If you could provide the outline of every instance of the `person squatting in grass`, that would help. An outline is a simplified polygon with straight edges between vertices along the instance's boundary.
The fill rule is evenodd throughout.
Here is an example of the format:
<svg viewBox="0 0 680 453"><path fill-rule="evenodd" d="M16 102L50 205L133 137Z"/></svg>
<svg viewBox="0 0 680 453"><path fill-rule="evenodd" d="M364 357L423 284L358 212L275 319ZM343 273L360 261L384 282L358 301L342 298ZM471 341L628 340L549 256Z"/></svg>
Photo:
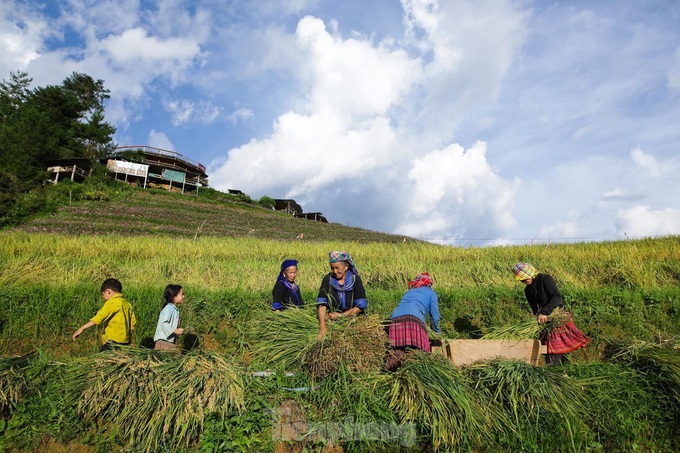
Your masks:
<svg viewBox="0 0 680 453"><path fill-rule="evenodd" d="M433 282L428 273L424 271L408 283L408 289L391 315L391 322L389 328L390 349L387 355L386 368L392 372L397 369L408 350L417 349L427 352L431 352L430 342L425 318L429 317L430 325L433 331L438 334L440 333L439 324L440 318L437 293L431 289Z"/></svg>
<svg viewBox="0 0 680 453"><path fill-rule="evenodd" d="M131 343L134 329L136 324L136 319L131 304L122 296L122 285L120 281L114 278L109 278L104 281L101 286L101 295L105 303L92 319L82 326L74 333L72 337L74 341L86 330L96 325L104 327L100 329L100 351L112 350L121 345L128 345Z"/></svg>
<svg viewBox="0 0 680 453"><path fill-rule="evenodd" d="M525 296L539 324L549 322L548 316L552 314L555 309L565 309L564 301L552 276L538 272L530 263L516 263L513 268L515 279L525 284ZM568 362L565 354L586 346L590 341L575 325L569 313L565 312L567 316L567 321L564 325L551 329L541 338L541 342L547 346L546 363L550 365L558 365Z"/></svg>
<svg viewBox="0 0 680 453"><path fill-rule="evenodd" d="M355 316L363 313L367 308L366 292L353 260L346 251L334 251L329 254L330 272L322 280L317 300L317 311L319 322L319 328L318 339L323 338L327 332L326 319L335 320L344 316Z"/></svg>
<svg viewBox="0 0 680 453"><path fill-rule="evenodd" d="M295 282L298 270L298 260L288 259L281 264L280 271L272 291L272 310L277 311L281 311L291 307L303 307L303 302L299 287Z"/></svg>
<svg viewBox="0 0 680 453"><path fill-rule="evenodd" d="M180 312L178 305L184 304L184 290L180 285L170 284L165 287L163 296L164 300L161 312L160 312L156 330L154 336L154 349L159 350L176 348L177 344L177 338L184 333L185 329L180 326Z"/></svg>

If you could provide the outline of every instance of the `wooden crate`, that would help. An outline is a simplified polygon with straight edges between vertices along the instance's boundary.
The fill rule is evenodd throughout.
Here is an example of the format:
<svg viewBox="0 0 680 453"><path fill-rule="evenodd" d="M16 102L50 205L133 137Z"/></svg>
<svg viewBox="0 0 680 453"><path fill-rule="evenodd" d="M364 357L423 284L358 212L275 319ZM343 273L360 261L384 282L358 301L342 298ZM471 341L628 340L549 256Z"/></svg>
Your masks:
<svg viewBox="0 0 680 453"><path fill-rule="evenodd" d="M461 366L468 365L497 358L501 358L511 360L520 360L535 365L539 364L540 355L546 353L546 346L540 344L540 341L527 339L521 340L491 340L477 339L469 340L443 340L441 346L434 346L431 351L436 354L443 354L457 366Z"/></svg>

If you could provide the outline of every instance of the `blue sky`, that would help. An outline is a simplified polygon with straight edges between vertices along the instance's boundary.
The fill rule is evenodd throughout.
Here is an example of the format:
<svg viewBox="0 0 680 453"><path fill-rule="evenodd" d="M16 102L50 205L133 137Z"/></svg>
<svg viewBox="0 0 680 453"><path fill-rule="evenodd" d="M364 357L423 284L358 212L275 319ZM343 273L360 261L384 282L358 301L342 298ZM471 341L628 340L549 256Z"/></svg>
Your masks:
<svg viewBox="0 0 680 453"><path fill-rule="evenodd" d="M680 233L680 1L632 1L378 0L198 1L70 0L37 2L0 0L0 73L6 80L11 71L26 70L37 85L58 84L75 70L103 80L112 94L105 114L117 128L116 142L121 145L149 145L177 151L207 166L211 185L219 190L240 189L254 197L293 198L308 211L320 211L333 222L458 245L511 244L624 239Z"/></svg>

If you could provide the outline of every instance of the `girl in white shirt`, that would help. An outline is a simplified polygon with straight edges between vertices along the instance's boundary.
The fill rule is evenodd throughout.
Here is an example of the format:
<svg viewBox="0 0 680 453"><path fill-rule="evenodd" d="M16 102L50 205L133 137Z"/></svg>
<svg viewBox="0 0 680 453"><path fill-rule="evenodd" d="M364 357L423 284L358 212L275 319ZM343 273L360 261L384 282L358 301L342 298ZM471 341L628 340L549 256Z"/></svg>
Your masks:
<svg viewBox="0 0 680 453"><path fill-rule="evenodd" d="M184 302L184 290L180 285L168 284L164 291L164 298L163 307L160 313L156 331L154 335L154 349L174 349L177 345L177 337L183 334L185 329L180 326L180 312L178 306Z"/></svg>

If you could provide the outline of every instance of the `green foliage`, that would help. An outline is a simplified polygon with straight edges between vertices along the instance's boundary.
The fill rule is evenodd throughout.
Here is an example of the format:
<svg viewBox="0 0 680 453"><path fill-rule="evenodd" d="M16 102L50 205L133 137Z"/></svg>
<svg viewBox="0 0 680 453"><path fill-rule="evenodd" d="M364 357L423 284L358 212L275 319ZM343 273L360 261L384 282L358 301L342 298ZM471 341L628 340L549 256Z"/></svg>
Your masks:
<svg viewBox="0 0 680 453"><path fill-rule="evenodd" d="M203 453L258 451L273 451L273 444L271 432L273 410L265 397L254 392L246 403L246 410L240 414L235 414L228 417L220 417L214 414L208 417L196 451Z"/></svg>
<svg viewBox="0 0 680 453"><path fill-rule="evenodd" d="M321 451L331 436L347 451L455 451L676 451L680 386L677 343L680 333L679 239L675 237L617 243L549 247L509 247L462 249L421 243L275 240L243 237L80 235L30 234L5 230L0 239L0 352L7 355L26 353L38 347L46 350L22 370L26 385L21 397L0 420L0 449L25 451L48 450L47 442L90 446L99 451L119 450L130 437L124 422L117 431L101 415L86 419L80 405L67 395L83 394L82 388L65 391L66 386L94 380L82 379L98 356L95 328L73 341L70 335L102 306L99 283L111 275L123 281L125 297L132 303L138 319L135 345L150 339L155 330L163 289L167 283L181 283L187 293L181 320L198 340L199 353L216 354L236 364L244 381L244 410L222 415L204 413L202 429L193 424L191 441L180 446L179 451L272 451L276 440L272 433L272 414L284 404L297 407L317 436L302 443L308 451ZM353 254L368 290L369 313L386 320L406 289L407 278L427 269L434 278L442 315L441 325L446 338L476 338L493 328L510 325L530 316L521 288L512 278L511 263L526 258L555 276L577 326L593 340L588 348L570 354L571 364L552 369L495 361L461 370L427 356L392 374L380 371L356 373L344 362L329 377L312 379L302 367L304 343L314 344L318 326L312 309L306 321L277 323L270 306L271 289L283 258L300 259L298 280L305 302L312 308L321 278L328 272L327 252L343 247ZM370 440L355 434L373 423L383 427L417 426L417 437L413 448L392 440ZM258 353L256 343L270 342L268 352L292 355L297 376L250 379L250 371L278 370L278 362ZM184 390L201 376L178 366L169 373ZM49 189L81 198L83 186L66 182ZM103 190L121 187L121 199L142 193L101 177ZM242 212L273 215L258 207L242 205ZM178 219L196 201L175 207ZM607 278L613 265L626 280ZM298 338L290 343L282 336L288 327ZM181 200L144 192L146 199ZM141 401L132 405L142 412L150 408ZM139 385L157 382L135 375ZM200 205L218 209L223 201ZM635 268L640 259L647 264L643 271ZM130 419L148 419L136 411ZM122 218L109 212L108 222ZM163 443L157 451L173 450ZM128 381L119 376L117 386Z"/></svg>
<svg viewBox="0 0 680 453"><path fill-rule="evenodd" d="M258 205L267 209L273 210L275 206L276 203L274 199L266 195L262 197L257 201L257 205Z"/></svg>
<svg viewBox="0 0 680 453"><path fill-rule="evenodd" d="M37 188L46 178L46 168L50 160L79 157L92 159L102 157L109 153L114 147L112 139L115 128L104 120L104 102L109 96L101 80L94 81L89 75L74 73L59 86L48 86L29 89L31 80L25 72L11 73L10 81L3 81L0 86L0 164L2 181L0 204L0 218L11 217L10 225L27 216L39 212L44 204L43 200L20 199L17 206L12 212L12 200Z"/></svg>

